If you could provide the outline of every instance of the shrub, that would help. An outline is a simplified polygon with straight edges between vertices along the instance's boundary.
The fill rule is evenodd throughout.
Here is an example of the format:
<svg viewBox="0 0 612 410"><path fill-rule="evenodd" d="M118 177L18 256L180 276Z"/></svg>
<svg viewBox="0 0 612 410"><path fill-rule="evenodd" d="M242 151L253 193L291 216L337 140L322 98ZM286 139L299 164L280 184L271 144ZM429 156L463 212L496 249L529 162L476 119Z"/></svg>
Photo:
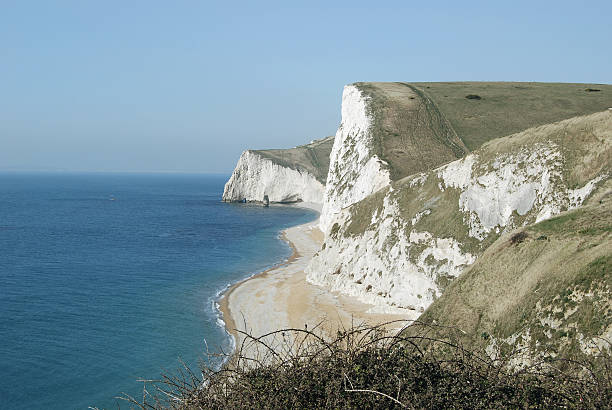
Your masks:
<svg viewBox="0 0 612 410"><path fill-rule="evenodd" d="M523 242L528 236L528 235L525 231L521 231L516 233L511 236L510 240L512 244L516 245Z"/></svg>
<svg viewBox="0 0 612 410"><path fill-rule="evenodd" d="M390 324L375 327L359 327L339 332L334 340L326 341L312 331L297 329L278 330L260 338L247 337L247 341L221 370L204 368L200 377L185 369L175 376L165 376L159 381L145 380L145 394L142 401L129 396L121 397L139 408L207 409L300 408L332 408L337 409L382 408L606 408L612 401L612 390L610 358L604 357L590 363L568 362L556 367L553 359L514 373L508 371L506 365L512 356L501 360L474 353L447 339L432 338L431 325L418 324L417 331L389 335L385 330ZM247 344L260 345L267 354L259 358L250 358L241 353ZM281 337L292 343L274 349L268 340ZM154 389L146 388L146 383L154 385Z"/></svg>

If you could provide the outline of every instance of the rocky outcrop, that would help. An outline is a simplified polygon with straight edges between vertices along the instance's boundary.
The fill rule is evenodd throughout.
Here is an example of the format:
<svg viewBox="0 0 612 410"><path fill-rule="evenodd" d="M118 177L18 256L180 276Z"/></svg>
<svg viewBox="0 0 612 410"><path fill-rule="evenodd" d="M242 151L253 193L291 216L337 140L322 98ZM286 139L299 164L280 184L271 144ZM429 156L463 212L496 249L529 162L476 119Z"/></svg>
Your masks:
<svg viewBox="0 0 612 410"><path fill-rule="evenodd" d="M316 141L309 144L285 150L263 150L259 151L247 150L241 156L233 173L225 186L222 200L229 202L262 202L266 196L271 203L313 202L318 203L323 203L324 185L322 181L326 178L332 141L332 137Z"/></svg>
<svg viewBox="0 0 612 410"><path fill-rule="evenodd" d="M246 201L244 202L262 201L267 194L269 201L283 203L304 201L322 203L324 186L310 174L282 166L251 151L245 151L241 156L235 169L224 189L223 200L229 202Z"/></svg>

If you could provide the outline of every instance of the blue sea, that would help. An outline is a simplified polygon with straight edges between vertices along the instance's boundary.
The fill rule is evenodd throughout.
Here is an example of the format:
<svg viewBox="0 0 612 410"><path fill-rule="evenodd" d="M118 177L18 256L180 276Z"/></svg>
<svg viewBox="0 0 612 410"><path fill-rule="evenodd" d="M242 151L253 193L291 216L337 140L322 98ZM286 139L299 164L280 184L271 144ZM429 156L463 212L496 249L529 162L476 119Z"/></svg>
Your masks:
<svg viewBox="0 0 612 410"><path fill-rule="evenodd" d="M227 175L127 174L0 173L0 376L0 407L10 409L84 409L91 405L105 408L128 407L128 403L113 399L123 392L141 398L143 385L137 379L156 379L163 373L176 373L182 359L194 370L205 357L206 345L210 351L230 350L230 339L220 324L215 302L228 285L281 261L291 254L289 246L278 237L282 229L316 218L314 211L287 206L262 207L254 205L221 203L220 198Z"/></svg>

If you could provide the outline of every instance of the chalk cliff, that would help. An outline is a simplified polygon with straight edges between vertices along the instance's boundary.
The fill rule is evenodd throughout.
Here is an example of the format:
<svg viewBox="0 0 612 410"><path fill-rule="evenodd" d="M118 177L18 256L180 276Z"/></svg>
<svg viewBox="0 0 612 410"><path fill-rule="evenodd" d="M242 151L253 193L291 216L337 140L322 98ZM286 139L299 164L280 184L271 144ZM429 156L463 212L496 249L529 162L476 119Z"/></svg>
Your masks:
<svg viewBox="0 0 612 410"><path fill-rule="evenodd" d="M517 134L493 140L464 158L427 172L404 178L343 210L334 217L322 250L313 259L307 269L308 281L355 297L374 306L373 311L404 313L415 319L444 291L445 287L479 256L501 233L546 219L563 211L576 208L609 179L612 151L612 111L605 111L527 130Z"/></svg>
<svg viewBox="0 0 612 410"><path fill-rule="evenodd" d="M376 152L372 134L370 130L372 119L367 106L367 99L355 85L349 85L344 88L342 100L342 122L336 134L330 158L331 168L328 173L324 201L320 222L323 233L327 231L329 221L340 209L356 202L390 183L388 164L379 157Z"/></svg>
<svg viewBox="0 0 612 410"><path fill-rule="evenodd" d="M580 209L585 202L607 197L612 187L612 91L611 85L532 83L357 83L345 86L342 97L342 121L334 137L290 150L245 151L224 190L224 201L261 201L266 194L272 202L310 201L322 203L320 226L325 235L325 243L306 268L308 282L351 296L371 305L371 312L400 313L415 320L433 305L424 317L431 321L442 320L435 315L453 310L460 287L452 284L465 272L470 272L469 281L478 281L475 272L493 277L498 273L472 269L484 255L489 269L502 270L489 249L500 249L516 229L529 229L530 238L550 218ZM609 226L592 228L599 236L581 240L579 227L561 234L553 255L567 261L567 248L562 247L567 235L578 245L588 242L602 252L585 261L609 272ZM471 331L494 335L487 346L492 352L513 340L532 340L516 325L511 332L493 332L490 324L469 322ZM529 298L530 306L543 312L531 316L533 324L555 309L557 287L546 299ZM610 333L612 316L608 315L598 331L580 333L585 341ZM610 216L609 208L591 208L588 217ZM601 297L597 309L612 311L609 298ZM581 288L574 298L588 298L594 291ZM563 284L569 286L579 279L574 269ZM553 284L555 268L542 269ZM561 333L572 324L554 322ZM500 304L510 303L508 295L498 294ZM500 312L488 312L493 319ZM553 332L534 328L534 332Z"/></svg>
<svg viewBox="0 0 612 410"><path fill-rule="evenodd" d="M359 201L400 178L429 169L465 155L469 151L436 108L432 100L414 86L402 83L357 83L344 87L342 102L342 121L337 131L331 156L320 223L323 232L327 232L331 226L330 222L341 209Z"/></svg>
<svg viewBox="0 0 612 410"><path fill-rule="evenodd" d="M247 150L242 154L234 171L225 186L222 199L227 202L254 201L261 202L267 194L270 202L284 203L299 202L323 203L324 184L329 164L329 155L333 141L333 136L301 146L284 150Z"/></svg>
<svg viewBox="0 0 612 410"><path fill-rule="evenodd" d="M342 122L336 135L331 155L320 224L327 237L323 248L307 267L308 281L355 297L373 306L372 311L405 313L415 318L442 294L446 286L468 266L501 234L518 226L538 222L579 205L610 176L610 107L612 103L612 86L600 85L528 83L356 83L345 87L342 102Z"/></svg>

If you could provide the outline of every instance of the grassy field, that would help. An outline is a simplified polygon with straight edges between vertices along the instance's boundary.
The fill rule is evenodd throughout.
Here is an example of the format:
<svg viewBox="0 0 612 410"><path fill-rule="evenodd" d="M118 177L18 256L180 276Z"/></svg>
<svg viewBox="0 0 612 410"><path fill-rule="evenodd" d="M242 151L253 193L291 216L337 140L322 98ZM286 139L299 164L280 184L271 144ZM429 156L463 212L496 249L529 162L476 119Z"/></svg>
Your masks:
<svg viewBox="0 0 612 410"><path fill-rule="evenodd" d="M374 122L371 131L378 155L389 163L392 181L409 175L428 170L461 157L467 153L468 149L457 136L452 127L427 96L417 88L398 83L357 83L356 85L369 99L369 110Z"/></svg>
<svg viewBox="0 0 612 410"><path fill-rule="evenodd" d="M438 83L404 83L418 88L431 98L452 126L456 133L470 150L474 150L489 140L521 131L525 129L581 115L591 114L612 107L612 85L602 84L489 82L440 82ZM480 98L466 98L469 94Z"/></svg>
<svg viewBox="0 0 612 410"><path fill-rule="evenodd" d="M252 152L256 153L278 164L289 168L308 172L314 176L322 184L326 183L330 160L330 155L334 140L333 136L318 140L311 143L288 149L252 150Z"/></svg>

